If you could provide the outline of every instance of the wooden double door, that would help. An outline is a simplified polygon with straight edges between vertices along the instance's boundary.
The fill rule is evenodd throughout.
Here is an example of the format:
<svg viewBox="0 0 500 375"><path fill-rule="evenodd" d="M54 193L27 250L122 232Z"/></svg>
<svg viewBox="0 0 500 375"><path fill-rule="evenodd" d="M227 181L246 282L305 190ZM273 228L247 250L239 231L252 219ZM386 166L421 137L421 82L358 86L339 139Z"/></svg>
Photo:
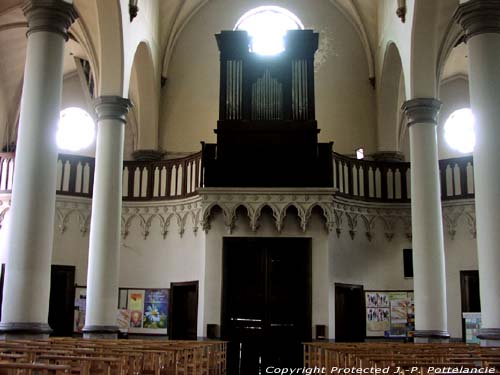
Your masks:
<svg viewBox="0 0 500 375"><path fill-rule="evenodd" d="M307 238L225 238L223 249L223 288L222 333L223 338L229 341L228 350L228 373L237 375L265 373L267 366L284 367L300 367L302 360L302 342L311 340L311 240Z"/></svg>

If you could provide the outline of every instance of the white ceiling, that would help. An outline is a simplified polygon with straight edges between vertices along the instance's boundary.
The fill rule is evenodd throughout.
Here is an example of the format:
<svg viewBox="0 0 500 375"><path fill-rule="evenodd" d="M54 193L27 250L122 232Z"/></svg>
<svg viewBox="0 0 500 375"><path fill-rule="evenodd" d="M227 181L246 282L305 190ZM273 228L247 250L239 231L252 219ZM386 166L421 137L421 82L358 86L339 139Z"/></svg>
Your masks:
<svg viewBox="0 0 500 375"><path fill-rule="evenodd" d="M25 58L26 40L25 34L26 30L24 17L20 8L21 0L0 0L0 89L3 93L3 99L11 103L20 84L22 79ZM185 25L190 19L208 0L160 0L161 24L160 22L161 44L167 56L172 51L178 36L182 31ZM360 20L367 40L373 53L377 44L377 14L378 0L329 0L336 5L341 7L345 13ZM467 73L467 64L465 56L465 48L457 47L452 53L446 65L444 72L444 77L459 73ZM75 0L75 4L85 23L87 31L92 35L98 32L95 9L89 0ZM84 57L84 52L76 42L72 41L66 44L64 71L66 75L75 70L73 55ZM446 0L446 4L454 2Z"/></svg>

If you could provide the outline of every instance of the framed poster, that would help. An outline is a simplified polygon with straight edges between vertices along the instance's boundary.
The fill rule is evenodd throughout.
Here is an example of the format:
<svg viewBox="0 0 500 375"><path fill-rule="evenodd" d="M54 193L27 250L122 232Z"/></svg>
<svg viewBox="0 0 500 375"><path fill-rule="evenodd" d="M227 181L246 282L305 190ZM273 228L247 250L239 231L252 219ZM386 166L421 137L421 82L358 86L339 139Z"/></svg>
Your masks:
<svg viewBox="0 0 500 375"><path fill-rule="evenodd" d="M390 307L390 303L388 294L384 292L366 292L366 307L382 307L386 308Z"/></svg>
<svg viewBox="0 0 500 375"><path fill-rule="evenodd" d="M410 332L414 330L414 311L413 292L409 291L365 291L367 315L366 316L366 337L406 337Z"/></svg>
<svg viewBox="0 0 500 375"><path fill-rule="evenodd" d="M164 289L147 289L145 293L144 307L143 324L143 328L156 329L167 329L168 299L168 290Z"/></svg>
<svg viewBox="0 0 500 375"><path fill-rule="evenodd" d="M128 302L126 308L130 315L128 333L154 334L163 335L167 334L168 320L168 311L169 289L128 289Z"/></svg>
<svg viewBox="0 0 500 375"><path fill-rule="evenodd" d="M390 308L369 307L367 310L367 336L383 336L385 332L390 329Z"/></svg>
<svg viewBox="0 0 500 375"><path fill-rule="evenodd" d="M167 335L168 317L169 289L139 289L119 288L119 297L116 315L116 324L122 333L128 333L155 334L162 335ZM81 333L85 323L86 301L86 286L76 286L75 291L74 314L74 333Z"/></svg>
<svg viewBox="0 0 500 375"><path fill-rule="evenodd" d="M77 333L82 333L83 328L85 324L86 300L86 287L76 286L75 289L74 315L74 326L73 330Z"/></svg>
<svg viewBox="0 0 500 375"><path fill-rule="evenodd" d="M117 319L116 317L118 329L123 333L128 333L130 324L130 311L126 309L118 309L117 312Z"/></svg>
<svg viewBox="0 0 500 375"><path fill-rule="evenodd" d="M144 300L145 290L140 290L128 289L128 301L127 308L130 313L130 332L134 332L136 328L142 328L143 317L144 307Z"/></svg>

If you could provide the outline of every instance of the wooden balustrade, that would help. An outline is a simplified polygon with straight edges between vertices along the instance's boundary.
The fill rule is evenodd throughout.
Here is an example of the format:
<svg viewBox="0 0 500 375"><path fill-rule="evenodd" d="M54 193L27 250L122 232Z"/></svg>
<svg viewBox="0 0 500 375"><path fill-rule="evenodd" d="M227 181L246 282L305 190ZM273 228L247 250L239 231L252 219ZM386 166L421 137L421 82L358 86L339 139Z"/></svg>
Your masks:
<svg viewBox="0 0 500 375"><path fill-rule="evenodd" d="M146 162L128 161L124 162L122 195L124 200L134 201L147 200L155 200L176 199L185 198L196 194L196 189L202 185L201 153L197 153L184 158L172 159L155 162Z"/></svg>
<svg viewBox="0 0 500 375"><path fill-rule="evenodd" d="M354 159L335 153L333 159L334 169L334 186L337 190L339 195L347 198L368 201L395 203L408 203L411 198L411 189L410 162L380 162ZM470 156L457 158L444 159L439 162L441 184L442 200L470 199L474 197L473 158Z"/></svg>
<svg viewBox="0 0 500 375"><path fill-rule="evenodd" d="M124 161L122 193L124 201L139 201L180 199L195 195L197 190L202 184L201 153L197 153L183 158L152 162ZM57 177L56 188L57 194L91 198L92 194L95 165L95 158L73 155L59 154L57 166ZM0 153L0 193L11 193L14 167L14 153Z"/></svg>
<svg viewBox="0 0 500 375"><path fill-rule="evenodd" d="M180 199L196 195L196 189L203 186L203 176L201 152L182 158L152 162L124 161L122 195L124 201L143 201ZM380 162L354 159L335 153L333 153L334 186L340 195L347 198L366 201L396 203L408 203L411 197L410 162ZM57 194L91 198L95 165L94 158L72 155L60 154L57 169ZM472 156L458 158L444 159L439 162L441 181L442 201L474 198L473 161ZM9 193L12 188L14 165L14 153L0 153L0 193Z"/></svg>
<svg viewBox="0 0 500 375"><path fill-rule="evenodd" d="M10 192L12 189L13 178L14 168L14 159L15 153L0 153L0 192Z"/></svg>

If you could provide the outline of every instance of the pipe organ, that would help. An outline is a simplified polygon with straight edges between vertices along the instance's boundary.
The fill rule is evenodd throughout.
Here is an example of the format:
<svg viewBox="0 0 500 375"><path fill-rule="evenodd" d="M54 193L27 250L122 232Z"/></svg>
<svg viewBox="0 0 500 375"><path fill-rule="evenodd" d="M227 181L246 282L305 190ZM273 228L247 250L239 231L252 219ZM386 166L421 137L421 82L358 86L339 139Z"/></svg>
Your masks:
<svg viewBox="0 0 500 375"><path fill-rule="evenodd" d="M314 81L314 54L318 46L318 34L310 30L290 30L285 37L285 52L272 56L262 56L249 51L250 38L245 31L223 31L216 36L220 54L220 87L219 118L216 131L218 144L203 144L204 183L206 187L332 187L332 143L319 144L317 139L319 131L315 118Z"/></svg>

